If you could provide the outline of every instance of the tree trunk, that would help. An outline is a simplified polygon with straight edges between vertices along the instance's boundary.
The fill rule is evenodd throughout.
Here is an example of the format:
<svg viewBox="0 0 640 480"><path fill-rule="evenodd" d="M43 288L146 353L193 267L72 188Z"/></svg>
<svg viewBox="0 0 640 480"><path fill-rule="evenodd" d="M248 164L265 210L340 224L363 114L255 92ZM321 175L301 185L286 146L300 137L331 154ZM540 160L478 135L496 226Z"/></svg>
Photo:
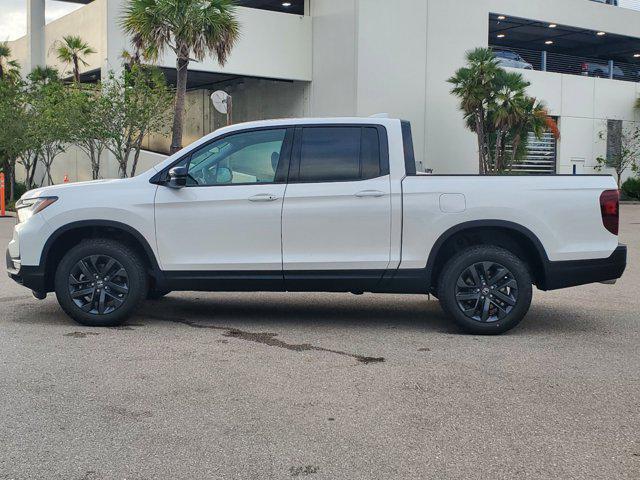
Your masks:
<svg viewBox="0 0 640 480"><path fill-rule="evenodd" d="M139 159L141 149L142 141L144 137L144 132L140 132L137 139L136 138L135 151L134 158L131 170L130 177L134 177L136 172L137 166Z"/></svg>
<svg viewBox="0 0 640 480"><path fill-rule="evenodd" d="M482 122L482 118L483 116L481 112L476 112L476 133L478 142L479 158L479 174L483 176L486 172L486 154L484 134L484 126Z"/></svg>
<svg viewBox="0 0 640 480"><path fill-rule="evenodd" d="M623 170L616 170L617 184L618 191L619 190L621 190L621 183L622 178Z"/></svg>
<svg viewBox="0 0 640 480"><path fill-rule="evenodd" d="M184 122L184 114L188 73L188 66L189 62L188 55L188 50L185 56L181 56L184 54L184 48L178 50L178 58L176 63L177 67L177 78L176 93L174 105L174 117L172 131L172 141L169 153L173 154L182 148L182 142Z"/></svg>
<svg viewBox="0 0 640 480"><path fill-rule="evenodd" d="M78 58L75 54L73 57L73 66L74 72L73 70L74 78L76 84L80 84L80 80L79 65Z"/></svg>
<svg viewBox="0 0 640 480"><path fill-rule="evenodd" d="M15 166L15 161L7 160L6 164L7 176L7 180L9 183L9 201L13 201L15 194L15 171L14 164Z"/></svg>

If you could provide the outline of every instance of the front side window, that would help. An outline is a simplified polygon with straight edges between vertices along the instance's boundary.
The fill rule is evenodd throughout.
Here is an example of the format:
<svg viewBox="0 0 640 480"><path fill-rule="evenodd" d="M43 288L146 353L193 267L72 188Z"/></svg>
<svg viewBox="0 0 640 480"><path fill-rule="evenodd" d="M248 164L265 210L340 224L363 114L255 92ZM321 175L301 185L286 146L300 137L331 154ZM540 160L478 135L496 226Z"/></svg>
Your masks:
<svg viewBox="0 0 640 480"><path fill-rule="evenodd" d="M374 178L380 175L380 141L378 131L375 127L314 127L302 129L302 135L299 165L299 182L321 182L354 181Z"/></svg>
<svg viewBox="0 0 640 480"><path fill-rule="evenodd" d="M192 153L188 161L188 177L187 186L206 186L240 184L274 183L286 133L286 129L275 129L246 132L230 135L222 139L203 146Z"/></svg>

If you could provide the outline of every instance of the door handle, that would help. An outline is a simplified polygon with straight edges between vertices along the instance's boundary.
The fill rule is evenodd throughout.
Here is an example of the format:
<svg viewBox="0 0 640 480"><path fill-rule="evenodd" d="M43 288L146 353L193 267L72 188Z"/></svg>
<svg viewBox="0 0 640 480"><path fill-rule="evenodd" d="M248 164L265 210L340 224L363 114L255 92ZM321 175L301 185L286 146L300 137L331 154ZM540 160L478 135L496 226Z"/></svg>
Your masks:
<svg viewBox="0 0 640 480"><path fill-rule="evenodd" d="M278 198L277 196L270 194L259 194L248 198L250 199L247 199L252 202L271 202L277 200Z"/></svg>
<svg viewBox="0 0 640 480"><path fill-rule="evenodd" d="M355 196L359 198L374 197L381 197L385 195L385 193L381 191L375 190L365 190L356 193Z"/></svg>

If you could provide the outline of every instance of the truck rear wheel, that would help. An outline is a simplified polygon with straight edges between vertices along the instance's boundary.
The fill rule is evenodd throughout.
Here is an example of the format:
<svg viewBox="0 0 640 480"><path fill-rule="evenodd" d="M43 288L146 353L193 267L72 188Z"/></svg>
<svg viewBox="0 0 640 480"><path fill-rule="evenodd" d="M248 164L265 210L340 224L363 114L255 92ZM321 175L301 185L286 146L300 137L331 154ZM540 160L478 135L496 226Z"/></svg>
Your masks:
<svg viewBox="0 0 640 480"><path fill-rule="evenodd" d="M457 325L467 332L477 334L501 334L515 327L524 317L529 309L532 297L532 280L526 264L509 251L495 246L482 245L468 248L458 253L448 261L441 273L438 285L438 295L442 308L454 321Z"/></svg>
<svg viewBox="0 0 640 480"><path fill-rule="evenodd" d="M79 323L88 326L113 326L122 324L146 296L148 287L148 280L144 266L136 253L126 245L112 240L102 239L92 239L83 242L71 249L62 259L57 268L55 276L55 291L59 304L68 315Z"/></svg>

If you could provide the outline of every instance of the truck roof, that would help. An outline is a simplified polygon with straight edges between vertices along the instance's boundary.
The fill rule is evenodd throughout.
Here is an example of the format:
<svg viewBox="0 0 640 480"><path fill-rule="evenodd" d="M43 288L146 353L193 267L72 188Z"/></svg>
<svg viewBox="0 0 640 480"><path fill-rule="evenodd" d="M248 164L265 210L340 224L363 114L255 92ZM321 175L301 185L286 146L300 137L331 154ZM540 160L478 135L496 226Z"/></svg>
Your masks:
<svg viewBox="0 0 640 480"><path fill-rule="evenodd" d="M398 121L400 120L387 117L373 116L371 117L333 117L315 118L311 117L299 118L290 118L274 119L237 123L217 130L217 132L228 130L230 131L238 129L255 128L294 124L298 125L311 124L373 124L382 124L391 121Z"/></svg>

